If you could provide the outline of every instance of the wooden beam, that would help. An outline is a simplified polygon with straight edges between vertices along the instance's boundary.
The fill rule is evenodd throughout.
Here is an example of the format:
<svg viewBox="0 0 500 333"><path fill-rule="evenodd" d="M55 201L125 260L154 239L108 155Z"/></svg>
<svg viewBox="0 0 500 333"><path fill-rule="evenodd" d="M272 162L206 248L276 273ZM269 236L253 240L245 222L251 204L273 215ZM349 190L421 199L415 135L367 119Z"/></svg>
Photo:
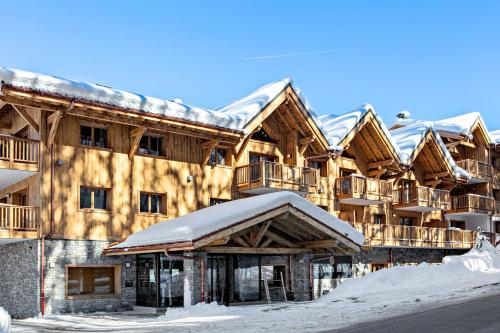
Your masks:
<svg viewBox="0 0 500 333"><path fill-rule="evenodd" d="M39 125L38 124L29 114L27 110L23 107L18 105L12 104L11 104L14 110L31 126L35 131L39 133L40 131Z"/></svg>
<svg viewBox="0 0 500 333"><path fill-rule="evenodd" d="M217 140L213 140L206 142L203 144L205 149L205 152L203 156L201 162L200 160L200 165L202 169L206 166L210 158L212 150L218 145L219 141Z"/></svg>
<svg viewBox="0 0 500 333"><path fill-rule="evenodd" d="M253 241L252 247L257 247L262 239L264 235L267 231L272 222L273 221L267 221L265 222L264 222L258 231Z"/></svg>
<svg viewBox="0 0 500 333"><path fill-rule="evenodd" d="M237 237L233 238L234 241L244 247L250 247L250 243L249 245L248 242L247 242L241 237Z"/></svg>
<svg viewBox="0 0 500 333"><path fill-rule="evenodd" d="M252 133L250 133L244 140L237 145L236 144L235 151L236 149L235 161L238 162L246 148L247 147L252 135Z"/></svg>
<svg viewBox="0 0 500 333"><path fill-rule="evenodd" d="M8 103L1 101L0 101L0 110Z"/></svg>
<svg viewBox="0 0 500 333"><path fill-rule="evenodd" d="M380 161L376 162L368 163L368 169L373 169L380 168L392 165L395 161L391 159L387 159L389 160Z"/></svg>
<svg viewBox="0 0 500 333"><path fill-rule="evenodd" d="M339 245L337 240L315 240L317 241L312 241L300 242L296 244L300 246L301 247L314 249L315 248L335 248Z"/></svg>
<svg viewBox="0 0 500 333"><path fill-rule="evenodd" d="M426 179L432 179L444 177L448 176L450 174L447 172L437 172L439 173L425 174L424 177Z"/></svg>
<svg viewBox="0 0 500 333"><path fill-rule="evenodd" d="M311 249L301 248L276 248L260 247L256 248L250 247L214 247L205 247L202 249L208 253L234 254L299 254L304 253L311 252Z"/></svg>
<svg viewBox="0 0 500 333"><path fill-rule="evenodd" d="M132 160L139 146L140 142L140 141L146 130L146 127L142 126L131 130L130 133L130 137L131 143L130 150L128 155L130 160Z"/></svg>
<svg viewBox="0 0 500 333"><path fill-rule="evenodd" d="M268 230L265 235L269 238L278 243L282 245L294 248L298 246L297 245L276 234Z"/></svg>
<svg viewBox="0 0 500 333"><path fill-rule="evenodd" d="M261 247L266 247L270 245L273 241L273 239L269 238L267 238L261 245Z"/></svg>
<svg viewBox="0 0 500 333"><path fill-rule="evenodd" d="M0 128L4 128L9 129L13 126L12 125L11 121L7 120L0 120Z"/></svg>
<svg viewBox="0 0 500 333"><path fill-rule="evenodd" d="M472 149L476 148L476 145L474 143L466 141L460 141L460 145L467 146L465 147L474 148Z"/></svg>
<svg viewBox="0 0 500 333"><path fill-rule="evenodd" d="M48 119L48 123L49 121L52 123L47 140L47 145L49 148L52 147L55 139L60 121L61 120L63 116L63 112L62 111L58 111L49 116L50 117L48 118L53 117L52 119Z"/></svg>
<svg viewBox="0 0 500 333"><path fill-rule="evenodd" d="M201 144L201 147L205 149L209 148L211 149L217 145L218 145L220 141L218 140L210 140L208 141L207 141Z"/></svg>
<svg viewBox="0 0 500 333"><path fill-rule="evenodd" d="M301 145L310 144L314 142L315 140L315 138L311 136L309 137L305 137L301 139L298 140L298 144Z"/></svg>
<svg viewBox="0 0 500 333"><path fill-rule="evenodd" d="M274 129L265 122L263 122L262 125L263 130L273 139L275 140L279 140L279 136Z"/></svg>
<svg viewBox="0 0 500 333"><path fill-rule="evenodd" d="M381 177L383 174L387 172L387 169L383 168L381 169L377 169L368 171L368 174L367 172L368 177L377 178L377 179Z"/></svg>

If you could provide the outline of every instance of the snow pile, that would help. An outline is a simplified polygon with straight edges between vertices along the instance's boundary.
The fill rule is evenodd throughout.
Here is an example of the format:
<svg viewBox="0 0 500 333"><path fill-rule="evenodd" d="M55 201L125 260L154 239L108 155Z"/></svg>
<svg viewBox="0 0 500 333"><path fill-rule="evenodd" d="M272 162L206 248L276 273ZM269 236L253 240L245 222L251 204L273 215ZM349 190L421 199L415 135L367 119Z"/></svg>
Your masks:
<svg viewBox="0 0 500 333"><path fill-rule="evenodd" d="M2 307L0 307L0 333L10 333L11 324L11 320L10 316L6 310Z"/></svg>
<svg viewBox="0 0 500 333"><path fill-rule="evenodd" d="M368 274L361 278L346 281L329 294L321 299L320 302L330 301L334 299L351 297L368 297L372 295L386 295L395 298L403 299L413 296L435 295L445 291L448 295L455 291L484 286L500 282L500 251L496 249L486 240L481 240L480 247L477 246L465 254L458 256L448 256L442 259L442 264L434 265L423 263L417 266L398 266Z"/></svg>
<svg viewBox="0 0 500 333"><path fill-rule="evenodd" d="M472 112L436 121L434 121L434 126L435 130L440 131L457 134L468 136L471 136L472 134L471 130L474 124L479 121L483 123L481 116L479 112Z"/></svg>
<svg viewBox="0 0 500 333"><path fill-rule="evenodd" d="M364 241L364 236L354 229L351 225L320 208L301 196L289 191L282 191L231 201L201 209L183 216L155 224L143 230L131 235L123 242L111 247L113 249L122 249L130 247L193 241L202 238L207 235L224 229L261 214L285 205L290 205L314 218L333 230L350 239L358 245L362 245Z"/></svg>

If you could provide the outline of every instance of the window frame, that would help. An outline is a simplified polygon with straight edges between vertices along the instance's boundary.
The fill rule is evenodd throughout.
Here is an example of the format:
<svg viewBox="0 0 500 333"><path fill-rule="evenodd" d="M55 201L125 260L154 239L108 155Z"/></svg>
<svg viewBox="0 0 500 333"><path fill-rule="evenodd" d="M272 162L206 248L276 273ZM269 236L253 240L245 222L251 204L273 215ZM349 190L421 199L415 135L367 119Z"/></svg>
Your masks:
<svg viewBox="0 0 500 333"><path fill-rule="evenodd" d="M101 187L91 186L80 185L78 191L78 209L81 211L89 211L106 212L110 212L111 210L110 205L111 207L110 198L110 189L105 187ZM106 204L106 208L95 208L95 195L94 191L96 190L104 190L105 192ZM81 194L82 188L91 190L90 208L85 207L81 207Z"/></svg>
<svg viewBox="0 0 500 333"><path fill-rule="evenodd" d="M89 148L112 151L112 148L110 147L109 136L109 126L98 124L82 122L80 122L79 127L79 146L85 148ZM105 147L97 146L95 143L95 129L102 129L106 131L105 143ZM81 130L82 132L82 127L87 127L91 129L91 141L90 139L91 144L90 145L84 144L82 142L82 137Z"/></svg>
<svg viewBox="0 0 500 333"><path fill-rule="evenodd" d="M309 168L319 170L319 177L325 178L328 176L327 161L308 161L307 166ZM319 164L320 167L319 168L313 167L309 165L311 163L315 163Z"/></svg>
<svg viewBox="0 0 500 333"><path fill-rule="evenodd" d="M227 202L231 201L231 199L224 199L220 198L210 197L209 200L209 207L214 206Z"/></svg>
<svg viewBox="0 0 500 333"><path fill-rule="evenodd" d="M137 211L139 215L160 216L165 216L168 214L167 203L167 195L166 193L147 191L139 191L138 200L138 207ZM157 195L161 197L161 213L151 212L151 199L152 195ZM148 196L148 211L146 212L142 212L141 209L141 195L142 195L145 194Z"/></svg>
<svg viewBox="0 0 500 333"><path fill-rule="evenodd" d="M141 140L140 140L136 151L136 155L142 156L155 157L166 157L165 144L165 137L164 135L149 133L145 133L141 138ZM158 154L159 155L152 154L150 153L151 149L151 138L155 138L160 140L160 150ZM146 137L148 138L148 145L147 152L141 152L140 141Z"/></svg>
<svg viewBox="0 0 500 333"><path fill-rule="evenodd" d="M116 298L121 297L121 272L122 264L67 264L64 268L65 272L64 277L65 299L69 300L92 299L97 299ZM93 294L71 295L68 294L69 270L71 268L114 268L114 293L104 294Z"/></svg>
<svg viewBox="0 0 500 333"><path fill-rule="evenodd" d="M229 158L230 157L229 150L225 148L219 147L213 147L210 153L209 162L210 166L220 166L227 167L231 166L231 164ZM219 157L218 151L225 151L225 162L224 164L220 163L218 156ZM215 159L214 163L212 160L212 155L214 155Z"/></svg>

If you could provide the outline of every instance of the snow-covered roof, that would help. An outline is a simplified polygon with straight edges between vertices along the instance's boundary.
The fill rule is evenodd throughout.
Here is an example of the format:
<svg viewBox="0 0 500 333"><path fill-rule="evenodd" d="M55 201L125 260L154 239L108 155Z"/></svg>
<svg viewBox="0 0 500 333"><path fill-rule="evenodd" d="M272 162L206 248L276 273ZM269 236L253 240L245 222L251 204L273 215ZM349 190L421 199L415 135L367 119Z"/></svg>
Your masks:
<svg viewBox="0 0 500 333"><path fill-rule="evenodd" d="M451 167L454 173L454 176L461 179L469 179L471 176L464 170L457 165L445 145L439 134L433 128L433 123L429 121L419 121L407 126L395 129L390 131L390 134L398 146L401 160L404 164L410 165L416 157L416 150L429 131L433 132L436 141L447 161Z"/></svg>
<svg viewBox="0 0 500 333"><path fill-rule="evenodd" d="M1 85L7 84L17 88L21 88L43 93L55 94L60 96L84 101L104 104L116 107L189 121L234 130L241 130L242 120L236 117L209 109L191 106L174 101L145 96L96 84L70 80L57 77L21 70L0 67L0 77Z"/></svg>
<svg viewBox="0 0 500 333"><path fill-rule="evenodd" d="M287 204L309 215L328 227L359 245L363 245L364 239L362 234L355 230L352 226L327 212L295 193L286 191L282 191L231 201L205 208L174 219L158 223L129 236L125 241L111 247L111 249L122 249L134 247L195 241L213 233L227 228L256 216Z"/></svg>
<svg viewBox="0 0 500 333"><path fill-rule="evenodd" d="M316 120L319 124L320 128L330 144L330 149L334 149L339 150L344 147L339 147L340 143L344 140L368 112L372 112L372 113L391 144L393 149L398 153L398 147L392 138L388 129L380 116L375 111L373 107L369 104L360 105L356 110L340 115L324 115L318 116Z"/></svg>
<svg viewBox="0 0 500 333"><path fill-rule="evenodd" d="M500 130L495 130L488 133L490 137L492 145L493 144L500 144Z"/></svg>

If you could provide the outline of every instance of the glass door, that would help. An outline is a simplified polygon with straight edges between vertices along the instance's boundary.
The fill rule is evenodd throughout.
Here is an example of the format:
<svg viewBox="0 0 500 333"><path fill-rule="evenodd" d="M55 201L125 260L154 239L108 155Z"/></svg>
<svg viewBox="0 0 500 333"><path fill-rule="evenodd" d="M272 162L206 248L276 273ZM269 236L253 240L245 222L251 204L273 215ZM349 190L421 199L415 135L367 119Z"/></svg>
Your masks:
<svg viewBox="0 0 500 333"><path fill-rule="evenodd" d="M208 293L208 302L216 302L220 304L226 303L229 301L225 299L227 297L226 288L226 256L219 256L213 255L208 257L208 264L207 273L208 283L207 287Z"/></svg>
<svg viewBox="0 0 500 333"><path fill-rule="evenodd" d="M136 297L137 301L137 305L142 306L153 307L157 307L157 299L156 258L156 254L141 254L137 256L137 293Z"/></svg>
<svg viewBox="0 0 500 333"><path fill-rule="evenodd" d="M260 301L260 257L256 256L240 255L234 255L234 279L233 298L235 302L241 302Z"/></svg>
<svg viewBox="0 0 500 333"><path fill-rule="evenodd" d="M183 261L178 259L172 259L161 253L159 261L159 287L160 293L159 306L162 308L176 306L182 306L184 303L184 284Z"/></svg>

